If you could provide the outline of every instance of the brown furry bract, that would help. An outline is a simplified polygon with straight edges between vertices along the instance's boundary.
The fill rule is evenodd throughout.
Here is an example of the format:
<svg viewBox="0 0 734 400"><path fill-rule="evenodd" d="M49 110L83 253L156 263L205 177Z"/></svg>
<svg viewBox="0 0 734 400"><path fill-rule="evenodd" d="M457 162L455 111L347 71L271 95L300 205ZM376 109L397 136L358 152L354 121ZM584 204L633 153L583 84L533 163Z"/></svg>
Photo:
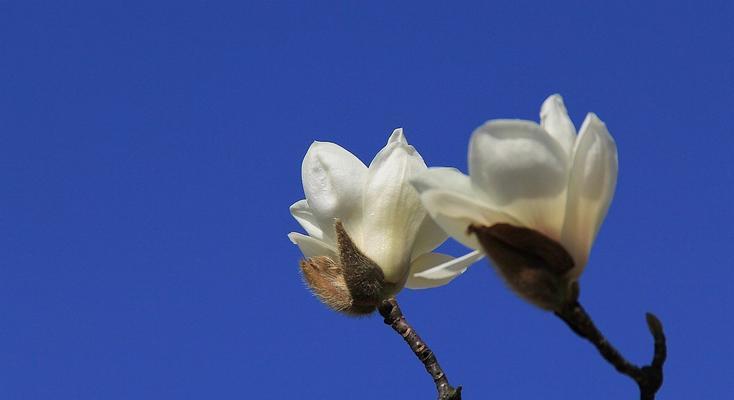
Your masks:
<svg viewBox="0 0 734 400"><path fill-rule="evenodd" d="M568 273L574 267L574 261L567 251L559 243L536 231L531 229L504 224L496 224L491 227L472 225L468 228L468 232L477 236L483 248L492 260L497 270L508 285L520 296L533 304L548 310L555 310L562 306L567 300L570 284L567 277Z"/></svg>
<svg viewBox="0 0 734 400"><path fill-rule="evenodd" d="M385 285L384 275L380 267L360 251L349 236L340 221L336 220L335 227L339 257L337 261L325 256L310 257L301 261L300 266L304 280L315 295L325 304L336 311L352 315L362 315L374 312L384 297Z"/></svg>

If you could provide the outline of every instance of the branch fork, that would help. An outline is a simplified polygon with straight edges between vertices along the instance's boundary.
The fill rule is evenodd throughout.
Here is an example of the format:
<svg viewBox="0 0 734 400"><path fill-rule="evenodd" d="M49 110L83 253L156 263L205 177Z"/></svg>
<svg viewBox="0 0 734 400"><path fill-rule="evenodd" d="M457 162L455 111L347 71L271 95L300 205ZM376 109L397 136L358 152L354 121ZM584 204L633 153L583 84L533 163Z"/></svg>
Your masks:
<svg viewBox="0 0 734 400"><path fill-rule="evenodd" d="M637 383L640 393L640 400L653 400L663 381L663 366L667 356L666 340L661 322L653 313L646 313L647 324L654 340L654 354L650 364L640 367L633 364L624 358L618 350L612 346L594 324L591 318L578 301L578 290L577 285L574 290L574 296L568 303L555 313L558 317L566 323L574 333L592 343L606 361L610 363L617 371L631 378Z"/></svg>

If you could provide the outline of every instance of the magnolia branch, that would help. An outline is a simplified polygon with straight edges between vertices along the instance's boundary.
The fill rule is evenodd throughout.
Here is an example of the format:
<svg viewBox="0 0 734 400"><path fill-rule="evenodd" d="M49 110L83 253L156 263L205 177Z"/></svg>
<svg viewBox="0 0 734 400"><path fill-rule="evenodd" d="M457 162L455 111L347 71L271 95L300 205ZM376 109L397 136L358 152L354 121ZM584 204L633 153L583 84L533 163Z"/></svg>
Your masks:
<svg viewBox="0 0 734 400"><path fill-rule="evenodd" d="M420 360L434 381L438 394L438 400L461 400L461 387L454 388L450 385L447 377L441 368L434 354L428 346L408 323L405 319L395 299L392 298L387 300L382 301L378 308L380 315L383 316L385 324L389 325L399 334L400 334L419 360Z"/></svg>
<svg viewBox="0 0 734 400"><path fill-rule="evenodd" d="M578 301L574 300L568 304L556 313L576 334L594 344L604 359L614 366L617 371L632 378L639 386L641 400L653 400L663 381L663 365L667 355L666 340L661 323L657 317L650 313L646 314L647 323L654 340L654 355L650 365L639 367L626 360L607 340L594 324L590 317Z"/></svg>

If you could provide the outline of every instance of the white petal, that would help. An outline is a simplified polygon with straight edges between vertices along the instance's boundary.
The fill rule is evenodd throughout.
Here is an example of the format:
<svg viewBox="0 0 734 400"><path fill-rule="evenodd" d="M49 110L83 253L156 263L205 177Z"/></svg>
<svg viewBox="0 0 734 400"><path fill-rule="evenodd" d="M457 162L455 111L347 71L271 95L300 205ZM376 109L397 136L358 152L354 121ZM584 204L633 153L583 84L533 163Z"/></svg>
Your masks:
<svg viewBox="0 0 734 400"><path fill-rule="evenodd" d="M403 140L397 140L390 143L378 153L370 165L363 200L362 243L361 250L382 268L388 282L397 282L402 280L407 272L413 247L418 230L426 215L416 191L409 183L409 179L426 169L425 163L413 147L405 144Z"/></svg>
<svg viewBox="0 0 734 400"><path fill-rule="evenodd" d="M454 168L444 167L433 167L421 173L411 180L411 183L418 192L421 193L433 189L437 189L451 191L461 193L470 196L474 196L469 176L463 174L458 170Z"/></svg>
<svg viewBox="0 0 734 400"><path fill-rule="evenodd" d="M477 199L466 196L460 193L435 189L421 194L421 201L436 223L453 238L468 247L479 250L481 246L474 235L467 234L468 227L473 224L485 226L491 226L497 223L507 223L517 226L521 226L520 222L507 214L491 208Z"/></svg>
<svg viewBox="0 0 734 400"><path fill-rule="evenodd" d="M471 187L471 183L468 176L463 174L455 168L441 167L434 167L422 172L416 177L411 180L411 183L418 193L433 189L439 189L457 192L465 194L469 197L474 195ZM413 258L433 250L441 244L449 236L436 223L430 216L427 216L419 230L414 247Z"/></svg>
<svg viewBox="0 0 734 400"><path fill-rule="evenodd" d="M540 115L541 119L541 125L560 145L569 157L573 149L576 138L576 131L574 126L568 115L566 108L560 95L555 94L548 97L544 102L541 107Z"/></svg>
<svg viewBox="0 0 734 400"><path fill-rule="evenodd" d="M414 259L422 254L430 252L435 249L440 245L448 238L448 234L426 213L426 214L416 234L413 250L411 255L411 259Z"/></svg>
<svg viewBox="0 0 734 400"><path fill-rule="evenodd" d="M295 232L290 232L288 236L292 243L297 244L305 258L317 256L327 256L335 259L336 255L336 250L329 245L318 239Z"/></svg>
<svg viewBox="0 0 734 400"><path fill-rule="evenodd" d="M393 132L389 138L387 144L398 143L408 144L407 139L404 134L402 128L398 128L393 131Z"/></svg>
<svg viewBox="0 0 734 400"><path fill-rule="evenodd" d="M486 123L474 131L470 142L469 153L469 168L472 184L486 195L493 206L501 209L521 221L526 227L535 229L553 238L559 239L565 210L565 193L567 185L567 156L559 144L538 125L530 121L514 120L494 120Z"/></svg>
<svg viewBox="0 0 734 400"><path fill-rule="evenodd" d="M586 118L581 128L578 141L574 150L573 166L571 170L568 195L567 214L561 241L566 248L574 258L576 265L573 274L579 276L585 265L593 242L610 205L615 189L618 170L618 165L616 144L602 121L594 114L590 113Z"/></svg>
<svg viewBox="0 0 734 400"><path fill-rule="evenodd" d="M306 231L311 236L318 239L323 239L323 233L318 221L308 204L307 200L303 199L290 206L290 211L292 215Z"/></svg>
<svg viewBox="0 0 734 400"><path fill-rule="evenodd" d="M411 265L411 269L409 277L406 283L406 287L413 289L431 288L441 286L446 284L464 272L469 266L483 257L482 253L478 251L473 251L461 257L456 258L440 253L427 253L416 259Z"/></svg>
<svg viewBox="0 0 734 400"><path fill-rule="evenodd" d="M362 193L367 173L367 167L351 153L336 144L325 142L313 142L302 162L302 180L305 194L314 216L318 219L326 237L334 238L333 225L334 218L340 218L347 229L353 234L358 233L361 216Z"/></svg>

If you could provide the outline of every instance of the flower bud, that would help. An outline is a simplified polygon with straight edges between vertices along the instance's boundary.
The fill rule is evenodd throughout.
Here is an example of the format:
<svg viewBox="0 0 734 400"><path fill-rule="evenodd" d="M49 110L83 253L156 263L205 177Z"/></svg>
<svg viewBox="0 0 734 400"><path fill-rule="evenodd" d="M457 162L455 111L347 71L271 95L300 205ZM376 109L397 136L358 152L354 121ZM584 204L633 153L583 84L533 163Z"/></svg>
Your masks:
<svg viewBox="0 0 734 400"><path fill-rule="evenodd" d="M500 274L510 287L523 298L544 309L556 310L560 303L570 299L569 286L579 279L587 263L592 245L610 205L616 184L618 167L616 146L604 123L594 113L589 113L580 128L578 136L560 96L552 95L542 104L540 124L530 121L507 119L489 121L475 130L471 137L468 154L469 176L449 168L432 168L413 179L412 183L421 196L421 201L432 217L449 235L469 247L486 251Z"/></svg>
<svg viewBox="0 0 734 400"><path fill-rule="evenodd" d="M302 165L302 178L306 198L291 205L290 212L309 235L293 232L288 235L292 242L298 245L306 259L299 263L304 280L314 293L332 309L350 314L366 314L372 312L382 300L395 295L405 286L412 288L428 288L444 285L462 273L468 266L482 257L481 252L475 251L458 258L433 252L447 237L441 228L435 224L421 204L418 194L408 181L428 168L413 146L409 145L401 129L396 129L368 167L348 151L333 143L315 142L307 152Z"/></svg>

